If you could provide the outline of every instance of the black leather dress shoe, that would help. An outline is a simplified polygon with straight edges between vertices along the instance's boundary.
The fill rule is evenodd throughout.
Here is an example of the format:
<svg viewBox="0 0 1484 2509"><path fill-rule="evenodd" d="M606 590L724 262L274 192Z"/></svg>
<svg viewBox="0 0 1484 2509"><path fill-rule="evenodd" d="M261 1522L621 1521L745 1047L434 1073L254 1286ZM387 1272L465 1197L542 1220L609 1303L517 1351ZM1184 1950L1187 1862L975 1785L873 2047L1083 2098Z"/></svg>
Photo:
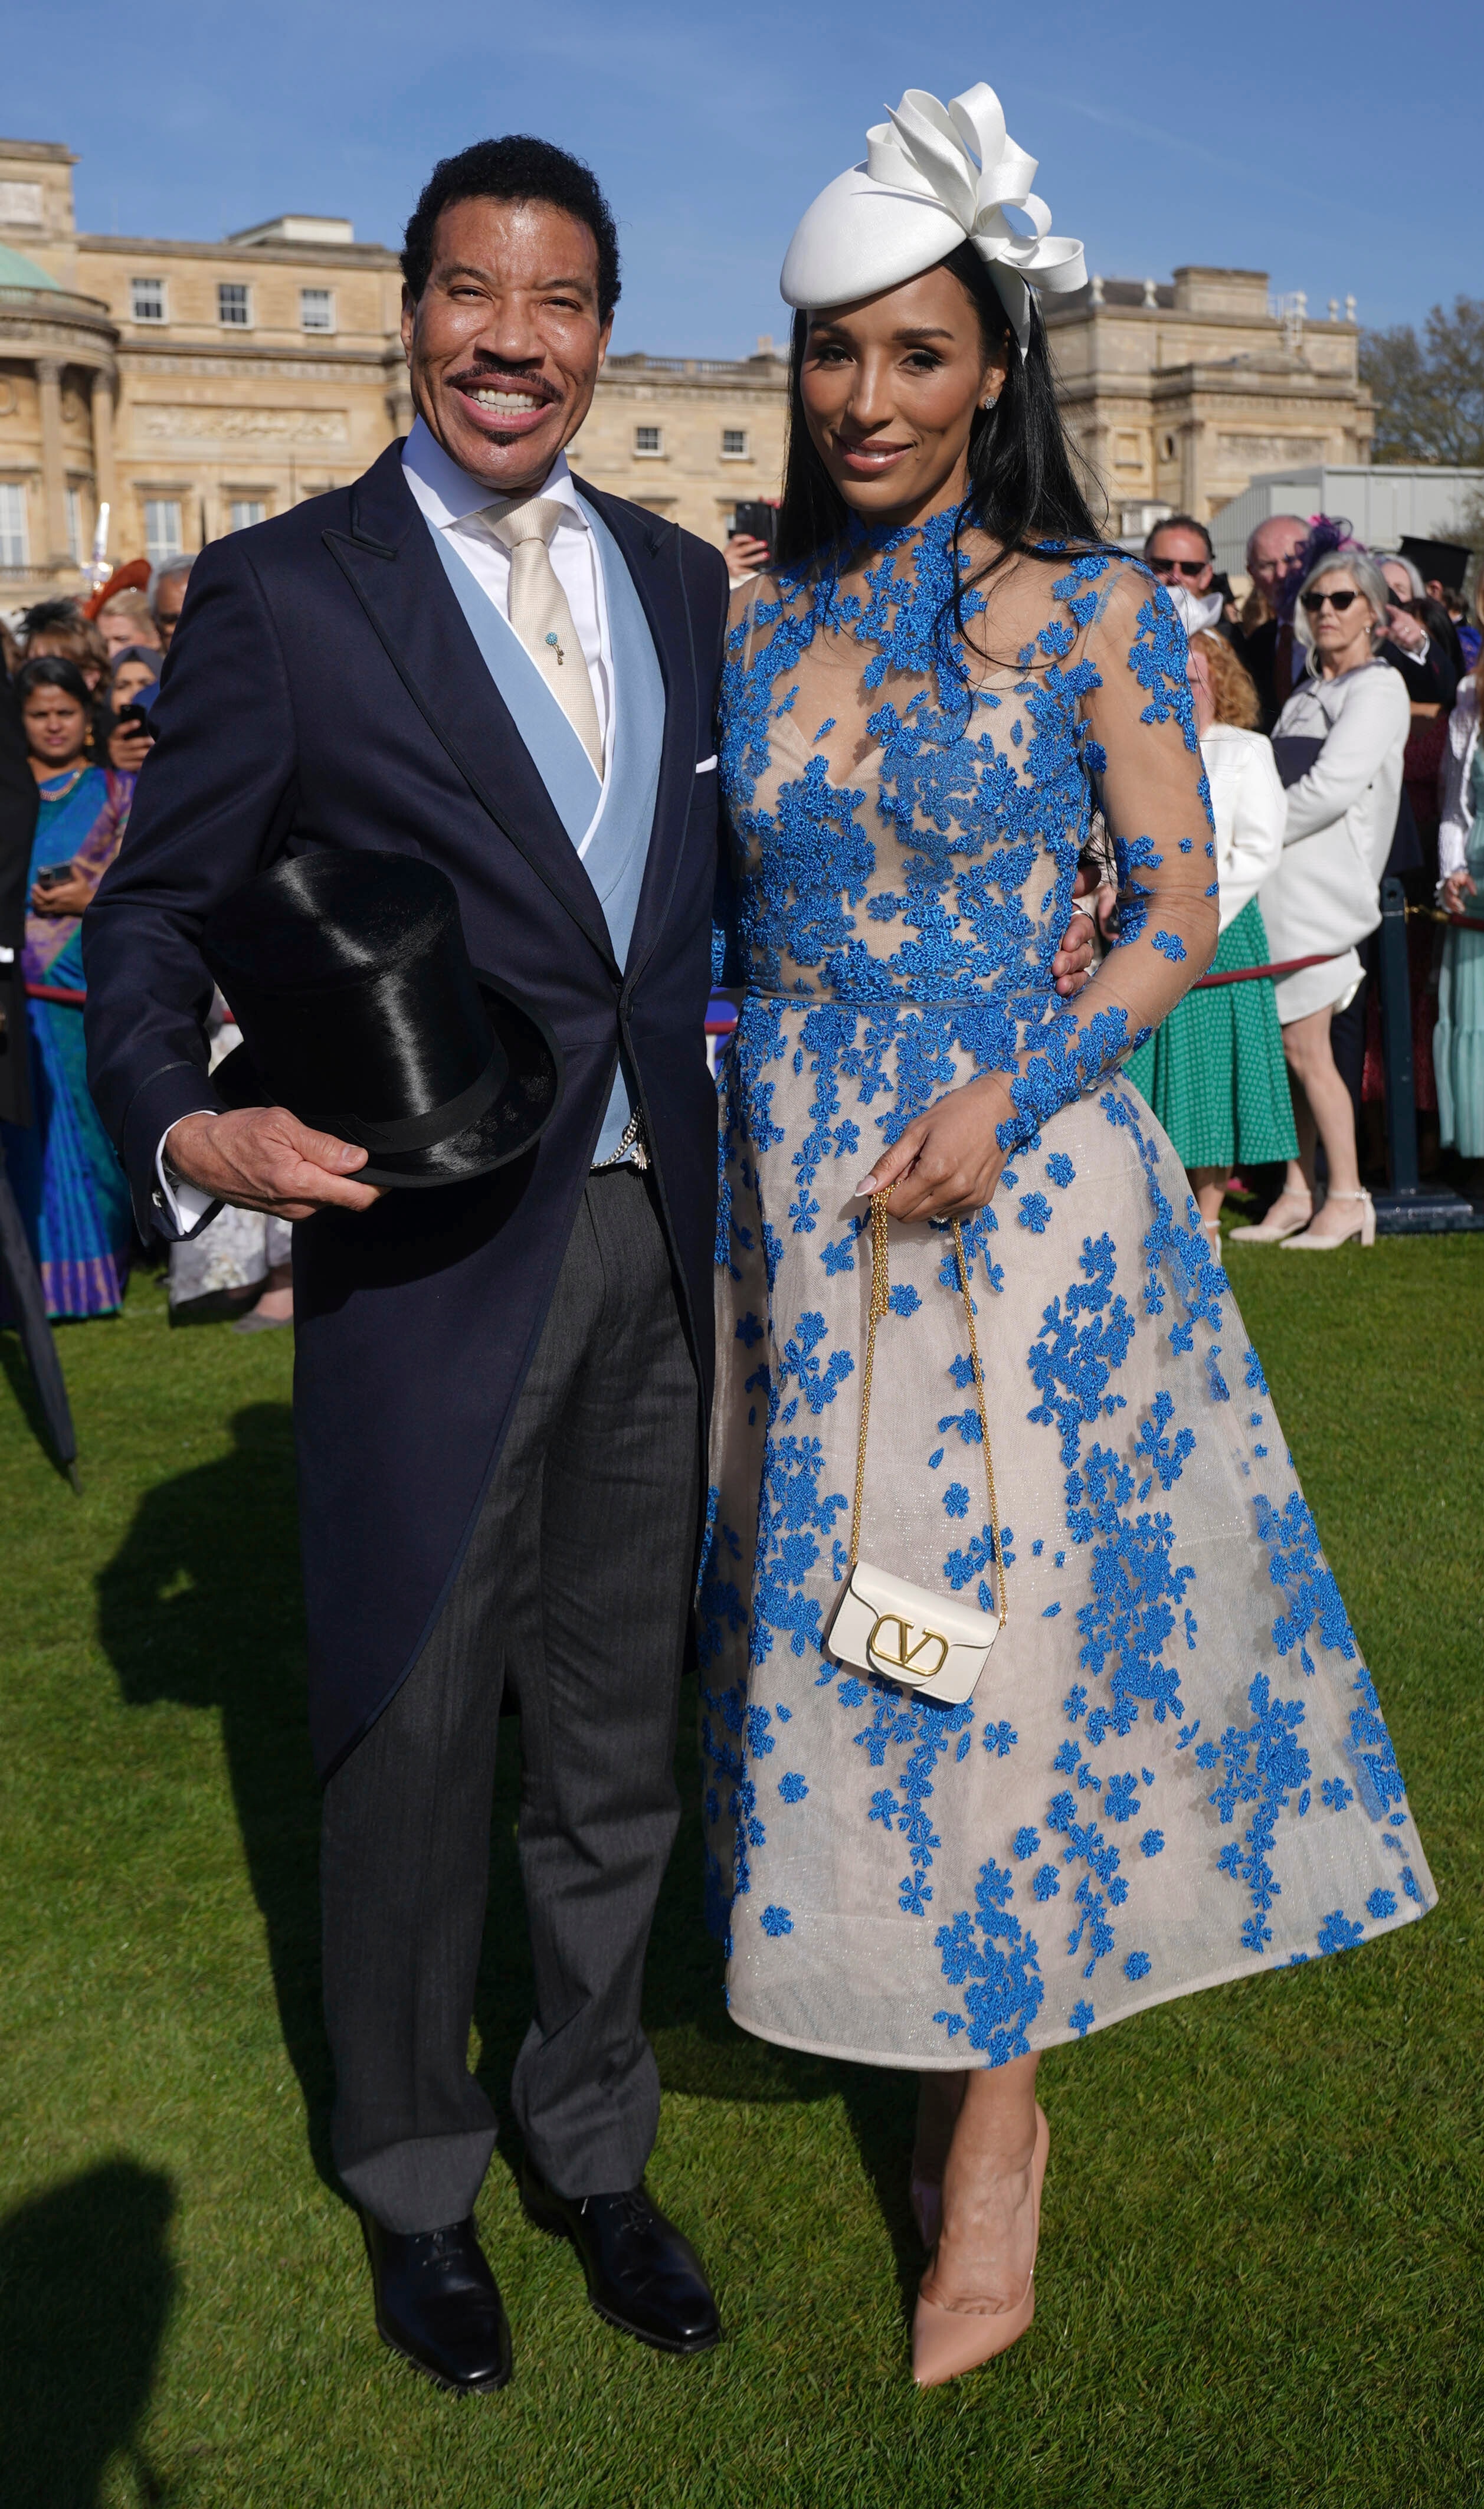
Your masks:
<svg viewBox="0 0 1484 2509"><path fill-rule="evenodd" d="M522 2173L522 2195L529 2217L543 2230L570 2238L583 2266L591 2306L607 2321L654 2347L680 2355L712 2349L722 2339L717 2306L698 2257L688 2241L654 2206L643 2185L623 2192L566 2198L547 2186L528 2161Z"/></svg>
<svg viewBox="0 0 1484 2509"><path fill-rule="evenodd" d="M362 2225L373 2278L377 2326L384 2341L440 2386L460 2392L491 2392L506 2385L513 2370L510 2332L495 2278L479 2246L472 2218L424 2234L396 2234L364 2215Z"/></svg>

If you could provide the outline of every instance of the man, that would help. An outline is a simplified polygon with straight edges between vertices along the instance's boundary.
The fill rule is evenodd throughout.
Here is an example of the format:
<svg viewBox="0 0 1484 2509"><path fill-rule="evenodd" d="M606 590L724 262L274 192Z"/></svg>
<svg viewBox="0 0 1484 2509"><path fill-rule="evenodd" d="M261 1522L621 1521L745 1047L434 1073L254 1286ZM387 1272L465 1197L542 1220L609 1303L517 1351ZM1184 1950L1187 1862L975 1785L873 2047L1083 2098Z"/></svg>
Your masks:
<svg viewBox="0 0 1484 2509"><path fill-rule="evenodd" d="M167 654L178 623L195 559L191 554L185 554L166 561L156 569L151 583L150 606L162 647Z"/></svg>
<svg viewBox="0 0 1484 2509"><path fill-rule="evenodd" d="M1264 608L1264 617L1243 633L1236 648L1255 686L1262 710L1262 730L1270 733L1298 677L1288 593L1295 593L1311 525L1296 515L1282 514L1270 517L1248 536L1245 566Z"/></svg>
<svg viewBox="0 0 1484 2509"><path fill-rule="evenodd" d="M471 2218L496 2124L465 2059L485 1904L495 1749L504 1677L518 1684L524 1773L520 1837L537 2005L511 2082L528 2209L575 2243L598 2312L657 2348L694 2353L719 2340L718 2313L698 2259L645 2193L659 2080L639 2018L644 1948L678 1816L672 1767L683 1647L702 1513L715 1222L715 1099L703 1046L719 830L713 717L727 597L722 555L648 512L575 481L563 455L589 409L619 289L613 221L588 169L538 139L487 141L437 167L406 232L403 329L418 420L358 483L211 545L198 561L127 843L87 925L93 1083L146 1216L171 1235L223 1199L295 1219L296 1405L314 1740L325 1789L321 1861L326 2021L336 2067L335 2159L363 2219L382 2336L443 2385L489 2390L509 2378L509 2332ZM565 1055L566 1093L535 1150L479 1183L383 1196L355 1179L366 1154L276 1109L225 1112L204 1077L203 920L268 862L319 845L422 853L454 880L471 956L541 1011ZM1068 991L1087 952L1057 961Z"/></svg>
<svg viewBox="0 0 1484 2509"><path fill-rule="evenodd" d="M1412 706L1427 709L1429 715L1451 712L1463 673L1463 655L1442 603L1435 600L1411 558L1398 554L1377 559L1392 599L1389 615L1389 634L1377 653L1402 675Z"/></svg>
<svg viewBox="0 0 1484 2509"><path fill-rule="evenodd" d="M1218 633L1233 642L1231 630L1224 617L1221 590L1214 585L1214 550L1207 528L1191 515L1177 514L1161 520L1145 538L1144 561L1171 594L1188 635L1203 630Z"/></svg>

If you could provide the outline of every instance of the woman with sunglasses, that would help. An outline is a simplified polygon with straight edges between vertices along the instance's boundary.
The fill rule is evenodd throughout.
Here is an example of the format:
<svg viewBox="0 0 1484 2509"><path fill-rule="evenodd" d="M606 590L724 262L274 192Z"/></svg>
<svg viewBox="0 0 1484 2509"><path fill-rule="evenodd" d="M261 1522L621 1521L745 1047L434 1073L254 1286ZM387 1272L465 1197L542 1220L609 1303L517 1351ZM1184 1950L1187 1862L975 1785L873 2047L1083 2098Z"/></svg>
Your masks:
<svg viewBox="0 0 1484 2509"><path fill-rule="evenodd" d="M1350 545L1319 557L1304 581L1295 615L1295 635L1307 654L1307 676L1283 705L1274 739L1311 745L1306 770L1288 787L1283 857L1260 892L1261 910L1274 960L1318 959L1278 983L1276 998L1292 1090L1300 1156L1288 1164L1283 1190L1261 1223L1233 1230L1233 1237L1303 1251L1330 1251L1354 1238L1373 1244L1376 1215L1359 1179L1354 1103L1333 1059L1331 1019L1352 1000L1364 978L1355 947L1380 922L1380 883L1394 831L1411 711L1400 674L1375 655L1389 628L1389 587L1368 551ZM1317 1138L1323 1142L1329 1177L1325 1200L1316 1207L1314 1159Z"/></svg>

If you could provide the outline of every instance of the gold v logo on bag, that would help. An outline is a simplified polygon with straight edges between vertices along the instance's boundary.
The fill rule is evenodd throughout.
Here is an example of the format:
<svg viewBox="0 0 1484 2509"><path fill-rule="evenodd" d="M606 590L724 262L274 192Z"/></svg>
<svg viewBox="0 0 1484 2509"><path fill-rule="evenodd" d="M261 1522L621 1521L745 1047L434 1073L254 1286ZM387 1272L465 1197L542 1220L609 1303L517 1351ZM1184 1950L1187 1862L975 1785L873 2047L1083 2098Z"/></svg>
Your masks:
<svg viewBox="0 0 1484 2509"><path fill-rule="evenodd" d="M859 1558L870 1410L877 1329L889 1299L887 1222L888 1193L872 1196L872 1282L867 1349L865 1357L849 1558L844 1588L826 1641L836 1660L858 1670L883 1675L941 1704L961 1704L971 1696L1006 1616L1005 1577L982 1367L960 1225L952 1223L952 1236L965 1312L984 1459L994 1573L998 1591L998 1614L915 1587L908 1581L868 1565Z"/></svg>
<svg viewBox="0 0 1484 2509"><path fill-rule="evenodd" d="M883 1613L877 1617L867 1643L868 1651L882 1670L913 1673L918 1679L929 1679L941 1670L949 1652L946 1636L927 1629L914 1646L910 1642L912 1624L899 1614ZM899 1633L895 1648L882 1643L882 1631L894 1629ZM918 1660L934 1645L939 1651L936 1659L924 1664Z"/></svg>

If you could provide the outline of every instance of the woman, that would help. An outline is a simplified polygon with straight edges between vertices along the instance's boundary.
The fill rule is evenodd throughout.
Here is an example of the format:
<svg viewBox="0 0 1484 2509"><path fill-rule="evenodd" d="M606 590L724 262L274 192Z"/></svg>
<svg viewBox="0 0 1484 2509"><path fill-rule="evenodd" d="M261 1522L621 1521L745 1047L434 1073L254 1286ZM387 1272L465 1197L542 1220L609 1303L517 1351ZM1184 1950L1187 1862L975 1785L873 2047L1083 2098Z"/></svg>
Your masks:
<svg viewBox="0 0 1484 2509"><path fill-rule="evenodd" d="M924 2076L913 2194L934 2251L914 2321L914 2376L934 2384L1003 2349L1028 2325L1047 2124L1034 2100L1038 2052L1196 1987L1323 1953L1421 1914L1434 1896L1378 1709L1251 1353L1168 1142L1113 1059L1160 1022L1211 955L1217 922L1210 831L1179 636L1165 592L1097 537L1075 482L1031 284L1079 283L1080 247L1008 223L1031 171L982 85L948 108L914 92L805 217L785 262L784 294L798 306L779 569L736 593L723 679L722 769L734 838L733 968L749 986L723 1070L713 1517L699 1602L707 1806L733 2019L765 2040ZM1096 791L1125 875L1121 937L1073 1007L1057 1001L1051 967ZM909 1686L947 1658L937 1611L997 1642L975 1690L952 1705ZM884 1580L930 1591L926 1610L881 1611L865 1651L836 1618ZM872 1408L865 1402L869 1300L877 1313ZM952 1222L959 1218L975 1311L966 1315Z"/></svg>
<svg viewBox="0 0 1484 2509"><path fill-rule="evenodd" d="M108 681L108 702L116 720L122 707L147 697L151 703L158 689L162 656L158 651L131 644L120 650L113 656Z"/></svg>
<svg viewBox="0 0 1484 2509"><path fill-rule="evenodd" d="M153 650L158 667L163 658L162 645L146 594L142 588L130 584L107 595L96 612L96 623L112 659L127 648L148 648Z"/></svg>
<svg viewBox="0 0 1484 2509"><path fill-rule="evenodd" d="M1454 926L1445 935L1438 992L1438 1020L1432 1035L1442 1145L1453 1145L1470 1165L1484 1160L1484 931ZM1441 813L1439 821L1439 901L1448 913L1477 916L1484 876L1484 752L1479 739L1481 682L1484 678L1483 655L1461 689L1450 722L1441 774ZM1484 588L1482 584L1474 606L1484 623Z"/></svg>
<svg viewBox="0 0 1484 2509"><path fill-rule="evenodd" d="M1375 1242L1375 1210L1359 1180L1354 1101L1333 1060L1331 1019L1352 1000L1363 979L1355 946L1380 922L1380 884L1395 827L1411 707L1400 675L1374 654L1389 624L1388 587L1371 556L1352 545L1331 550L1315 562L1301 589L1294 622L1310 674L1284 704L1273 736L1307 744L1313 761L1288 789L1282 861L1262 887L1260 905L1275 960L1318 959L1277 984L1277 1003L1292 1088L1300 1156L1288 1163L1283 1188L1262 1222L1233 1229L1233 1239L1284 1244L1292 1251L1332 1251L1356 1236L1364 1247ZM1323 1141L1329 1180L1322 1209L1315 1209L1316 1138Z"/></svg>
<svg viewBox="0 0 1484 2509"><path fill-rule="evenodd" d="M1297 1146L1272 979L1253 978L1185 994L1150 1041L1129 1058L1126 1075L1152 1106L1184 1163L1212 1253L1220 1257L1219 1216L1234 1165L1295 1159ZM1201 631L1190 640L1188 678L1215 826L1220 937L1210 973L1226 973L1270 963L1270 954L1256 892L1280 857L1286 804L1269 741L1255 730L1261 708L1251 679L1222 637Z"/></svg>
<svg viewBox="0 0 1484 2509"><path fill-rule="evenodd" d="M86 764L90 690L79 672L64 658L28 659L15 685L40 806L31 853L29 909L24 945L33 1123L25 1130L5 1127L5 1159L39 1264L49 1314L79 1318L115 1311L122 1303L131 1239L130 1189L88 1093L83 1030L84 978L79 920L122 841L133 781Z"/></svg>

